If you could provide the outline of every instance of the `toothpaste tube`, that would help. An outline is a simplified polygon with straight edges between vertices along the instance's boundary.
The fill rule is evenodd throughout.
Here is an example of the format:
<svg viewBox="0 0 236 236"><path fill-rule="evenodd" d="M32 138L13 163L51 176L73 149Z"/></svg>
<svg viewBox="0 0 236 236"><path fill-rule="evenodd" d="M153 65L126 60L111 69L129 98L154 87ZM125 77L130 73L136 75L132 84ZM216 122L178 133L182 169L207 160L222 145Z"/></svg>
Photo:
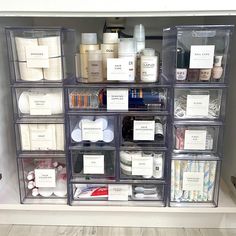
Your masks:
<svg viewBox="0 0 236 236"><path fill-rule="evenodd" d="M83 189L82 188L80 192L77 192L76 190L74 198L75 197L76 198L84 199L89 198L89 199L96 198L107 198L108 196L108 187L106 186L93 187L95 186L91 187L87 187Z"/></svg>

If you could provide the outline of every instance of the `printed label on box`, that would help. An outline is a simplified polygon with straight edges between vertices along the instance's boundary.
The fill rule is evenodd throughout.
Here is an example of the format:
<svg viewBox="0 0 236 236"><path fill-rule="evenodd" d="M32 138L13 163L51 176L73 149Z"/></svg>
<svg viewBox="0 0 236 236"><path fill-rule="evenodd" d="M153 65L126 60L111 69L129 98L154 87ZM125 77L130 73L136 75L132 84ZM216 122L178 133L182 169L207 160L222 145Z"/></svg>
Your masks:
<svg viewBox="0 0 236 236"><path fill-rule="evenodd" d="M107 110L128 110L128 89L107 89Z"/></svg>
<svg viewBox="0 0 236 236"><path fill-rule="evenodd" d="M49 68L49 63L48 50L48 46L26 46L26 55L27 67L30 68Z"/></svg>
<svg viewBox="0 0 236 236"><path fill-rule="evenodd" d="M45 150L49 149L50 150L55 149L55 147L53 144L53 138L52 129L48 128L49 129L31 129L30 132L31 150Z"/></svg>
<svg viewBox="0 0 236 236"><path fill-rule="evenodd" d="M56 174L55 169L35 169L35 186L38 187L56 187Z"/></svg>
<svg viewBox="0 0 236 236"><path fill-rule="evenodd" d="M207 131L205 130L185 130L184 148L184 149L193 150L205 150L206 148L206 139Z"/></svg>
<svg viewBox="0 0 236 236"><path fill-rule="evenodd" d="M128 197L129 195L130 189L129 185L119 184L109 184L108 187L108 200L123 201L128 201Z"/></svg>
<svg viewBox="0 0 236 236"><path fill-rule="evenodd" d="M107 80L116 81L120 81L129 80L129 60L126 58L108 58L107 61Z"/></svg>
<svg viewBox="0 0 236 236"><path fill-rule="evenodd" d="M145 176L143 175L149 176L153 176L153 158L152 156L146 157L144 157L132 156L132 175L140 175Z"/></svg>
<svg viewBox="0 0 236 236"><path fill-rule="evenodd" d="M215 49L215 45L193 45L191 46L190 57L190 64L189 68L194 69L208 69L213 68L214 54Z"/></svg>
<svg viewBox="0 0 236 236"><path fill-rule="evenodd" d="M134 121L133 136L134 140L149 141L147 140L154 141L155 129L155 121L140 121L136 120Z"/></svg>
<svg viewBox="0 0 236 236"><path fill-rule="evenodd" d="M29 101L30 115L50 115L52 114L51 107L50 96L46 94L39 94L35 95L30 95L29 97Z"/></svg>
<svg viewBox="0 0 236 236"><path fill-rule="evenodd" d="M83 155L83 173L86 174L104 174L104 155Z"/></svg>
<svg viewBox="0 0 236 236"><path fill-rule="evenodd" d="M209 104L210 96L208 95L187 95L187 100L186 115L189 116L208 116L209 110Z"/></svg>
<svg viewBox="0 0 236 236"><path fill-rule="evenodd" d="M96 141L100 141L103 140L103 126L102 122L96 122L84 120L82 120L82 140Z"/></svg>
<svg viewBox="0 0 236 236"><path fill-rule="evenodd" d="M183 185L182 190L189 191L201 191L202 193L203 189L204 177L204 172L183 172Z"/></svg>

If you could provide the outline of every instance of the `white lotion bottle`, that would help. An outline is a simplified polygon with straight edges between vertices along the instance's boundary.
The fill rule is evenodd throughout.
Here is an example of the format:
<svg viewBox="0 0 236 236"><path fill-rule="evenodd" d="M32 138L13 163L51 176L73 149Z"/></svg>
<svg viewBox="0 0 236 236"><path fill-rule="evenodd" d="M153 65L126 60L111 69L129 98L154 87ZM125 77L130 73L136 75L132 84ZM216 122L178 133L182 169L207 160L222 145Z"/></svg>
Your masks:
<svg viewBox="0 0 236 236"><path fill-rule="evenodd" d="M103 44L101 44L102 57L103 65L103 76L105 80L107 77L107 59L110 58L117 58L118 56L118 33L103 33Z"/></svg>
<svg viewBox="0 0 236 236"><path fill-rule="evenodd" d="M158 77L158 58L155 54L155 50L151 48L147 48L143 50L141 58L141 78L140 78L142 82L156 82Z"/></svg>
<svg viewBox="0 0 236 236"><path fill-rule="evenodd" d="M81 71L80 75L84 81L85 82L87 82L88 78L88 52L94 50L99 50L99 46L97 43L97 34L95 33L82 33L81 37L80 52L80 71Z"/></svg>
<svg viewBox="0 0 236 236"><path fill-rule="evenodd" d="M129 71L129 77L128 81L124 81L127 82L134 82L135 80L135 70L136 52L136 44L134 39L132 38L122 38L119 43L118 46L118 57L121 58L127 58L127 60Z"/></svg>

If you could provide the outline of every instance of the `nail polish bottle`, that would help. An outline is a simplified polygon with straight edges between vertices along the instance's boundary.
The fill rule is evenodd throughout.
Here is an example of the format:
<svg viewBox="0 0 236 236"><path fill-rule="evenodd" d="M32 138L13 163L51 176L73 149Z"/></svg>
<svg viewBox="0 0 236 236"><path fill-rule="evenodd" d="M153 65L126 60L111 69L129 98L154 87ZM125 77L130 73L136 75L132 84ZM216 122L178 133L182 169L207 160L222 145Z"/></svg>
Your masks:
<svg viewBox="0 0 236 236"><path fill-rule="evenodd" d="M177 58L176 67L177 65L176 72L176 80L180 82L181 81L185 81L187 76L187 72L185 56L185 51L181 48L177 48L177 56L176 60Z"/></svg>
<svg viewBox="0 0 236 236"><path fill-rule="evenodd" d="M193 69L189 68L190 60L190 51L186 51L185 54L186 68L188 68L187 75L187 80L190 82L197 82L199 79L199 69Z"/></svg>
<svg viewBox="0 0 236 236"><path fill-rule="evenodd" d="M223 56L221 55L217 55L219 56L215 56L214 59L214 66L212 70L212 79L216 81L219 81L220 80L223 73L222 62L222 60Z"/></svg>
<svg viewBox="0 0 236 236"><path fill-rule="evenodd" d="M208 82L210 80L211 76L212 69L210 68L208 69L200 69L199 76L199 80L203 82Z"/></svg>

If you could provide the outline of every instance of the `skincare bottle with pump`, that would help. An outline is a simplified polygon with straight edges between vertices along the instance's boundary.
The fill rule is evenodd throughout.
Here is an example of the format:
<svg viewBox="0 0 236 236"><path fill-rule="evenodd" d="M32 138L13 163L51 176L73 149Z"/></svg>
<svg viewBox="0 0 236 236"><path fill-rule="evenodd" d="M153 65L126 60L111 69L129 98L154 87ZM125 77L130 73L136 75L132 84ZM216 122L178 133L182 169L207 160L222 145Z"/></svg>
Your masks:
<svg viewBox="0 0 236 236"><path fill-rule="evenodd" d="M82 33L81 37L80 52L80 60L81 76L83 80L83 82L87 82L88 78L88 52L94 50L99 50L99 46L97 43L97 34L95 33Z"/></svg>
<svg viewBox="0 0 236 236"><path fill-rule="evenodd" d="M102 57L103 67L103 76L106 80L107 74L107 58L117 58L118 56L118 33L103 33L103 44L101 44Z"/></svg>
<svg viewBox="0 0 236 236"><path fill-rule="evenodd" d="M155 54L155 50L150 48L147 48L143 50L141 58L141 81L144 82L156 82L158 77L158 58Z"/></svg>

